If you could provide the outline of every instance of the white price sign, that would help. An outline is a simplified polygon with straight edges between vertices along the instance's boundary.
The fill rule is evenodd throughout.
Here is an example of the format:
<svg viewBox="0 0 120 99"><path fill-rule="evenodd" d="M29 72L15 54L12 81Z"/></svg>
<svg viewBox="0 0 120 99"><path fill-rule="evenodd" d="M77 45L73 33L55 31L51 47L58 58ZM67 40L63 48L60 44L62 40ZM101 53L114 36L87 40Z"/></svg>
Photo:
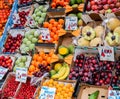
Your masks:
<svg viewBox="0 0 120 99"><path fill-rule="evenodd" d="M34 27L35 26L35 22L31 16L27 16L28 24L30 27Z"/></svg>
<svg viewBox="0 0 120 99"><path fill-rule="evenodd" d="M21 82L26 83L27 77L27 70L29 69L25 68L17 67L16 70L16 81L17 81Z"/></svg>
<svg viewBox="0 0 120 99"><path fill-rule="evenodd" d="M42 40L50 40L50 32L48 28L40 28L40 32L42 36Z"/></svg>
<svg viewBox="0 0 120 99"><path fill-rule="evenodd" d="M40 94L39 99L54 99L56 90L56 88L52 88L44 86L41 88L41 90Z"/></svg>
<svg viewBox="0 0 120 99"><path fill-rule="evenodd" d="M78 20L77 17L66 17L65 25L65 29L68 30L77 30L77 24Z"/></svg>
<svg viewBox="0 0 120 99"><path fill-rule="evenodd" d="M0 81L2 79L7 72L8 70L8 68L3 68L5 67L0 66Z"/></svg>
<svg viewBox="0 0 120 99"><path fill-rule="evenodd" d="M15 13L14 13L12 17L13 19L13 23L16 24L20 24L21 23L20 20L19 14Z"/></svg>
<svg viewBox="0 0 120 99"><path fill-rule="evenodd" d="M114 48L109 46L103 46L105 47L100 47L98 48L100 57L100 61L101 60L114 61Z"/></svg>

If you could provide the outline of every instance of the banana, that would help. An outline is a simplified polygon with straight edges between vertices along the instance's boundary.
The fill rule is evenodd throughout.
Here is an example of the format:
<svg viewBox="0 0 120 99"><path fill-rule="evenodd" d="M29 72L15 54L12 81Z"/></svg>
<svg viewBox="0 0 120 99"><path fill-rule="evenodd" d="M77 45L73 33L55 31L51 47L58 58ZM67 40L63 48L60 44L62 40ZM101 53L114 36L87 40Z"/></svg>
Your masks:
<svg viewBox="0 0 120 99"><path fill-rule="evenodd" d="M53 79L61 78L60 77L64 75L66 71L66 67L65 66L61 67L62 68L58 71L59 72L51 77Z"/></svg>
<svg viewBox="0 0 120 99"><path fill-rule="evenodd" d="M63 79L67 78L68 74L69 76L70 69L67 63L66 66L66 70L65 74L61 77L60 76L58 80L65 80Z"/></svg>

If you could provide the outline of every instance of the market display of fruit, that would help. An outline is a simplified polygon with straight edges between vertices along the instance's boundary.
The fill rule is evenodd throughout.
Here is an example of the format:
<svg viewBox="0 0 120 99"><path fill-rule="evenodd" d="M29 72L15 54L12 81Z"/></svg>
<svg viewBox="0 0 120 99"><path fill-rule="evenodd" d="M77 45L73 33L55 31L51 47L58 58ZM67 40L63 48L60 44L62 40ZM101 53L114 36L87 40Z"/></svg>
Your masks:
<svg viewBox="0 0 120 99"><path fill-rule="evenodd" d="M35 44L38 40L38 38L39 34L37 30L33 29L30 30L25 33L25 36L23 40L22 39L22 43L20 47L21 52L26 53L30 51L34 50L35 46Z"/></svg>
<svg viewBox="0 0 120 99"><path fill-rule="evenodd" d="M13 97L14 96L16 91L19 84L19 82L15 81L15 77L13 76L7 80L6 85L5 85L3 90L1 91L5 94L3 94L3 98Z"/></svg>
<svg viewBox="0 0 120 99"><path fill-rule="evenodd" d="M35 86L31 86L30 83L29 79L26 83L21 85L19 91L16 96L16 99L20 99L24 98L28 99L33 98L33 96L36 90L36 87Z"/></svg>
<svg viewBox="0 0 120 99"><path fill-rule="evenodd" d="M47 14L46 11L47 13L47 7L48 9L47 5L41 5L35 9L33 15L32 16L36 23L37 26L38 24L38 26L42 24L44 21Z"/></svg>
<svg viewBox="0 0 120 99"><path fill-rule="evenodd" d="M13 0L1 0L0 3L0 99L44 99L49 99L47 98L56 99L100 99L102 98L107 99L114 99L108 97L109 90L119 90L120 82L120 20L120 16L119 12L120 8L120 0L54 0L15 0L13 4ZM66 30L66 25L71 26L76 29ZM84 86L91 86L88 88ZM89 89L89 91L85 91ZM114 96L113 94L110 96Z"/></svg>
<svg viewBox="0 0 120 99"><path fill-rule="evenodd" d="M95 1L97 0L90 0L90 2L89 2L87 7L87 11L92 11L96 13L100 13L103 14L107 13L111 13L114 12L112 13L119 11L120 7L120 1L118 0L101 0L103 1L99 0Z"/></svg>
<svg viewBox="0 0 120 99"><path fill-rule="evenodd" d="M10 68L8 69L12 70L14 59L13 61L13 57L9 56L0 55L0 66L2 66L6 68Z"/></svg>
<svg viewBox="0 0 120 99"><path fill-rule="evenodd" d="M72 95L74 91L74 87L73 87L72 83L66 82L67 83L57 81L50 79L51 80L46 80L45 83L44 81L42 85L45 86L53 88L56 88L56 92L55 97L54 99L63 99L61 98L67 99L71 99ZM36 99L38 99L38 97L40 93L40 90L36 97Z"/></svg>
<svg viewBox="0 0 120 99"><path fill-rule="evenodd" d="M10 34L8 37L4 46L3 52L8 52L13 53L20 48L20 44L21 46L23 36L20 34L16 34L18 35L14 37Z"/></svg>

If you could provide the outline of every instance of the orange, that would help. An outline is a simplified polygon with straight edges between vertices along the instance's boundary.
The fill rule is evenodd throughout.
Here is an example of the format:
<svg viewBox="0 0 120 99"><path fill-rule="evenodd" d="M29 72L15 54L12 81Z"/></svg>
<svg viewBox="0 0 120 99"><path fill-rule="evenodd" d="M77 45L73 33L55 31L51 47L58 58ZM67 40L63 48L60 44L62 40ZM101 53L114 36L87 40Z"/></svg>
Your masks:
<svg viewBox="0 0 120 99"><path fill-rule="evenodd" d="M62 25L60 24L59 25L58 23L57 28L59 31L62 27Z"/></svg>
<svg viewBox="0 0 120 99"><path fill-rule="evenodd" d="M54 37L55 32L54 34L54 32L50 32L50 37Z"/></svg>
<svg viewBox="0 0 120 99"><path fill-rule="evenodd" d="M32 60L31 64L34 65L35 65L36 60Z"/></svg>
<svg viewBox="0 0 120 99"><path fill-rule="evenodd" d="M50 31L53 27L52 24L49 24L48 28L49 28Z"/></svg>
<svg viewBox="0 0 120 99"><path fill-rule="evenodd" d="M34 54L33 59L33 60L37 60L38 56L38 54Z"/></svg>
<svg viewBox="0 0 120 99"><path fill-rule="evenodd" d="M47 66L47 62L46 61L42 61L42 64L46 66Z"/></svg>
<svg viewBox="0 0 120 99"><path fill-rule="evenodd" d="M56 35L54 35L54 40L57 41L58 40L58 36Z"/></svg>
<svg viewBox="0 0 120 99"><path fill-rule="evenodd" d="M44 28L48 28L49 24L48 22L44 22L43 26Z"/></svg>
<svg viewBox="0 0 120 99"><path fill-rule="evenodd" d="M53 24L55 21L55 19L50 19L49 22L51 24Z"/></svg>
<svg viewBox="0 0 120 99"><path fill-rule="evenodd" d="M41 56L40 55L37 59L38 62L42 62L42 60L43 60Z"/></svg>
<svg viewBox="0 0 120 99"><path fill-rule="evenodd" d="M50 64L51 58L52 57L47 57L47 63Z"/></svg>
<svg viewBox="0 0 120 99"><path fill-rule="evenodd" d="M37 65L41 64L39 62L35 62L35 65L33 66L37 67L39 66Z"/></svg>
<svg viewBox="0 0 120 99"><path fill-rule="evenodd" d="M54 53L54 50L51 50L49 53L49 55L51 58Z"/></svg>
<svg viewBox="0 0 120 99"><path fill-rule="evenodd" d="M53 25L55 27L57 27L58 23L59 22L54 22Z"/></svg>
<svg viewBox="0 0 120 99"><path fill-rule="evenodd" d="M42 59L45 55L44 51L40 51L42 52L39 52L40 57L42 57Z"/></svg>
<svg viewBox="0 0 120 99"><path fill-rule="evenodd" d="M54 35L57 30L56 26L55 28L54 26L52 29L52 32L54 32Z"/></svg>
<svg viewBox="0 0 120 99"><path fill-rule="evenodd" d="M63 19L59 19L58 22L59 24L63 25L64 24L64 20Z"/></svg>
<svg viewBox="0 0 120 99"><path fill-rule="evenodd" d="M53 42L53 38L52 38L47 42L52 43Z"/></svg>
<svg viewBox="0 0 120 99"><path fill-rule="evenodd" d="M35 69L34 65L30 65L29 70L31 72L35 71Z"/></svg>
<svg viewBox="0 0 120 99"><path fill-rule="evenodd" d="M68 88L72 87L72 84L68 84L70 83L66 84L67 89Z"/></svg>

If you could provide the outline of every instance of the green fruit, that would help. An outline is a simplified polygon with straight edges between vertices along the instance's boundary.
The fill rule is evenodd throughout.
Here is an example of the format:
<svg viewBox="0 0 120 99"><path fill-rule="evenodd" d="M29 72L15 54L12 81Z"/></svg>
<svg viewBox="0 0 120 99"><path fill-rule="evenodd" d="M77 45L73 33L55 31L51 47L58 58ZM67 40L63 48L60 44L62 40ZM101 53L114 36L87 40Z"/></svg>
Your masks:
<svg viewBox="0 0 120 99"><path fill-rule="evenodd" d="M43 12L47 12L47 8L43 8L42 10Z"/></svg>
<svg viewBox="0 0 120 99"><path fill-rule="evenodd" d="M80 19L78 22L78 26L83 26L83 21Z"/></svg>
<svg viewBox="0 0 120 99"><path fill-rule="evenodd" d="M99 91L95 91L97 92L92 93L89 97L88 99L98 99L99 93Z"/></svg>
<svg viewBox="0 0 120 99"><path fill-rule="evenodd" d="M58 55L59 59L64 59L64 56L60 55L59 53Z"/></svg>
<svg viewBox="0 0 120 99"><path fill-rule="evenodd" d="M77 8L78 6L78 4L74 4L73 6L72 4L72 8Z"/></svg>
<svg viewBox="0 0 120 99"><path fill-rule="evenodd" d="M32 38L32 43L36 43L38 39L36 38Z"/></svg>
<svg viewBox="0 0 120 99"><path fill-rule="evenodd" d="M39 35L37 31L35 31L34 36L34 37L38 37Z"/></svg>
<svg viewBox="0 0 120 99"><path fill-rule="evenodd" d="M30 34L28 35L32 34L30 35L34 35L34 32L37 30L33 29L31 31L30 29Z"/></svg>
<svg viewBox="0 0 120 99"><path fill-rule="evenodd" d="M32 16L35 20L36 15L37 14L33 14Z"/></svg>
<svg viewBox="0 0 120 99"><path fill-rule="evenodd" d="M31 41L27 41L26 44L28 47L31 43Z"/></svg>
<svg viewBox="0 0 120 99"><path fill-rule="evenodd" d="M20 46L20 49L24 49L26 46L27 45L23 44Z"/></svg>
<svg viewBox="0 0 120 99"><path fill-rule="evenodd" d="M67 16L73 17L77 17L76 14L70 14Z"/></svg>
<svg viewBox="0 0 120 99"><path fill-rule="evenodd" d="M74 5L75 4L75 0L70 0L70 5Z"/></svg>
<svg viewBox="0 0 120 99"><path fill-rule="evenodd" d="M43 18L45 18L46 17L46 13L42 13L41 16Z"/></svg>
<svg viewBox="0 0 120 99"><path fill-rule="evenodd" d="M69 51L68 48L67 48L64 46L60 46L58 50L58 53L63 56L67 55L68 53L69 55Z"/></svg>
<svg viewBox="0 0 120 99"><path fill-rule="evenodd" d="M75 1L79 4L82 3L82 0L77 0Z"/></svg>
<svg viewBox="0 0 120 99"><path fill-rule="evenodd" d="M22 62L20 62L18 66L21 67L25 67L25 64Z"/></svg>
<svg viewBox="0 0 120 99"><path fill-rule="evenodd" d="M55 63L54 70L58 72L62 66L60 63L57 63L56 65Z"/></svg>
<svg viewBox="0 0 120 99"><path fill-rule="evenodd" d="M56 74L56 71L55 70L51 70L50 72L50 76L52 76Z"/></svg>
<svg viewBox="0 0 120 99"><path fill-rule="evenodd" d="M28 39L31 40L34 36L33 35L29 35Z"/></svg>
<svg viewBox="0 0 120 99"><path fill-rule="evenodd" d="M26 44L28 40L27 38L24 38L23 41L24 44Z"/></svg>
<svg viewBox="0 0 120 99"><path fill-rule="evenodd" d="M78 14L77 12L77 16L80 20L82 16L82 13L79 12Z"/></svg>
<svg viewBox="0 0 120 99"><path fill-rule="evenodd" d="M35 10L35 14L40 11L39 10L37 7Z"/></svg>
<svg viewBox="0 0 120 99"><path fill-rule="evenodd" d="M36 13L36 16L40 17L42 13L42 11L41 13L40 11Z"/></svg>
<svg viewBox="0 0 120 99"><path fill-rule="evenodd" d="M42 24L44 20L45 19L41 17L40 19L39 17L38 23L41 24Z"/></svg>
<svg viewBox="0 0 120 99"><path fill-rule="evenodd" d="M45 7L41 5L41 6L38 7L39 10L41 10Z"/></svg>
<svg viewBox="0 0 120 99"><path fill-rule="evenodd" d="M13 69L14 72L16 72L16 70L17 66L15 65Z"/></svg>
<svg viewBox="0 0 120 99"><path fill-rule="evenodd" d="M35 44L30 44L29 47L30 50L33 50L35 48Z"/></svg>
<svg viewBox="0 0 120 99"><path fill-rule="evenodd" d="M35 19L35 21L39 22L37 21L41 18L37 16Z"/></svg>
<svg viewBox="0 0 120 99"><path fill-rule="evenodd" d="M26 56L22 56L21 59L22 62L26 62L27 61L27 57Z"/></svg>
<svg viewBox="0 0 120 99"><path fill-rule="evenodd" d="M19 59L17 59L15 63L15 65L17 65L22 61Z"/></svg>
<svg viewBox="0 0 120 99"><path fill-rule="evenodd" d="M68 47L70 54L73 54L75 49L74 46L75 45L69 45Z"/></svg>
<svg viewBox="0 0 120 99"><path fill-rule="evenodd" d="M26 52L28 52L29 51L29 47L25 47L24 50Z"/></svg>

